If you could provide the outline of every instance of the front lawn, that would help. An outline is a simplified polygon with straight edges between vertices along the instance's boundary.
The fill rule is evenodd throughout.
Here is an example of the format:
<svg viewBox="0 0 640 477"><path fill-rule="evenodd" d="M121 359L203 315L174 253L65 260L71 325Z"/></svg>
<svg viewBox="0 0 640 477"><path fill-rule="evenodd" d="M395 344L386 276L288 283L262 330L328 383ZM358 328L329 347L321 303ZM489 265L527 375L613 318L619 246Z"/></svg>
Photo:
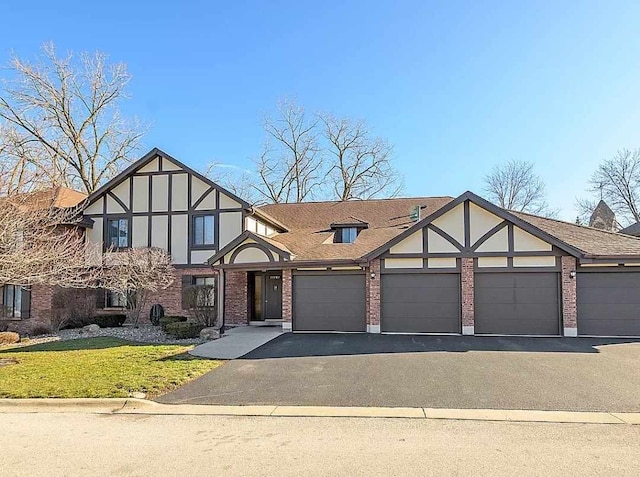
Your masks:
<svg viewBox="0 0 640 477"><path fill-rule="evenodd" d="M80 397L127 397L133 392L145 392L150 398L165 393L219 366L222 362L192 357L186 353L192 346L144 344L106 337L91 338L53 342L29 346L0 349L0 398L30 398L53 397L63 398Z"/></svg>

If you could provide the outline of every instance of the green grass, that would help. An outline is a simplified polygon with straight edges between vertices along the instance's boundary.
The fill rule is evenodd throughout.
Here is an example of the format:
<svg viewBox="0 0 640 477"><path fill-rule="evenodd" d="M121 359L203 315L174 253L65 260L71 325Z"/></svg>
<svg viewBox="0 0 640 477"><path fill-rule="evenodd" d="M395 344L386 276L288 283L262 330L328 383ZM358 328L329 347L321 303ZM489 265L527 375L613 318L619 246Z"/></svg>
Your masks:
<svg viewBox="0 0 640 477"><path fill-rule="evenodd" d="M97 337L85 339L53 342L29 346L4 348L0 349L0 361L17 363L0 366L0 398L31 398L54 397L60 398L83 397L128 397L130 392L144 392L153 397L169 391L219 366L222 362L192 357L186 353L192 347L177 345L161 345L136 343L114 338Z"/></svg>

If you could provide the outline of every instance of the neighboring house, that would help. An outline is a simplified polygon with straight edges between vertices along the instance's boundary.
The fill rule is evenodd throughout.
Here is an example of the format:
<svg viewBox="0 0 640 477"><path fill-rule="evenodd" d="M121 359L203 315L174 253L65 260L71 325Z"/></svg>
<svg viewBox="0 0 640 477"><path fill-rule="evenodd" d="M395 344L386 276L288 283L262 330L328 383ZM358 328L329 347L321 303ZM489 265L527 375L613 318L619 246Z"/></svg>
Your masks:
<svg viewBox="0 0 640 477"><path fill-rule="evenodd" d="M293 332L365 332L485 335L602 336L640 336L640 238L502 209L469 192L457 197L436 197L266 205L257 209L156 148L89 198L84 214L94 222L87 234L89 240L118 247L161 246L172 254L179 277L173 286L154 297L151 304L160 304L167 314L189 314L188 306L181 297L189 287L205 280L218 283L219 311L226 325L273 324ZM99 304L106 309L124 306L113 297L105 296Z"/></svg>
<svg viewBox="0 0 640 477"><path fill-rule="evenodd" d="M637 237L640 237L640 222L631 225L619 231L620 233Z"/></svg>
<svg viewBox="0 0 640 477"><path fill-rule="evenodd" d="M601 199L590 216L589 225L591 227L607 231L615 232L618 231L618 225L615 214L605 201Z"/></svg>
<svg viewBox="0 0 640 477"><path fill-rule="evenodd" d="M11 323L17 330L30 329L36 324L50 320L51 311L52 287L40 285L34 285L28 288L11 284L0 284L0 322ZM78 207L87 197L86 195L71 189L63 187L56 187L47 190L24 194L23 199L23 205L33 210L58 209L70 209ZM91 226L91 221L86 219L72 225L84 229Z"/></svg>

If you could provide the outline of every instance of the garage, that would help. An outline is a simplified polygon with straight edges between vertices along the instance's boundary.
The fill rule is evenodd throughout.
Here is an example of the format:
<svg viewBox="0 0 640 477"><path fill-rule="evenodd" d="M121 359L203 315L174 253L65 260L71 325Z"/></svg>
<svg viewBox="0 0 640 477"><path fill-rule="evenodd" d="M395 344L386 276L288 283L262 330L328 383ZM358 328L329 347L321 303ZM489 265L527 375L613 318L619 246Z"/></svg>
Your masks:
<svg viewBox="0 0 640 477"><path fill-rule="evenodd" d="M365 277L363 273L299 273L293 275L293 331L305 331L366 332L366 308Z"/></svg>
<svg viewBox="0 0 640 477"><path fill-rule="evenodd" d="M612 272L579 272L577 278L578 334L584 336L640 336L640 273L611 271Z"/></svg>
<svg viewBox="0 0 640 477"><path fill-rule="evenodd" d="M475 334L517 335L560 335L560 299L559 274L555 272L475 272Z"/></svg>
<svg viewBox="0 0 640 477"><path fill-rule="evenodd" d="M461 333L460 273L398 273L382 275L381 292L381 332L390 332L423 333Z"/></svg>

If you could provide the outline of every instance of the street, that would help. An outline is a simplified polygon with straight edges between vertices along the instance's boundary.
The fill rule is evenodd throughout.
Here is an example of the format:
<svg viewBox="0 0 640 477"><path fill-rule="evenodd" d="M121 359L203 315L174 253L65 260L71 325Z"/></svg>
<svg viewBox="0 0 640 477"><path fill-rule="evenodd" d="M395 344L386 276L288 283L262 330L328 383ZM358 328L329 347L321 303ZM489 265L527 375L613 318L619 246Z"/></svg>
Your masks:
<svg viewBox="0 0 640 477"><path fill-rule="evenodd" d="M92 475L142 476L147 475L199 475L348 476L367 475L636 475L640 464L640 426L618 425L483 422L474 421L346 418L305 418L76 414L8 414L0 414L0 448L2 452L0 472L3 476Z"/></svg>

